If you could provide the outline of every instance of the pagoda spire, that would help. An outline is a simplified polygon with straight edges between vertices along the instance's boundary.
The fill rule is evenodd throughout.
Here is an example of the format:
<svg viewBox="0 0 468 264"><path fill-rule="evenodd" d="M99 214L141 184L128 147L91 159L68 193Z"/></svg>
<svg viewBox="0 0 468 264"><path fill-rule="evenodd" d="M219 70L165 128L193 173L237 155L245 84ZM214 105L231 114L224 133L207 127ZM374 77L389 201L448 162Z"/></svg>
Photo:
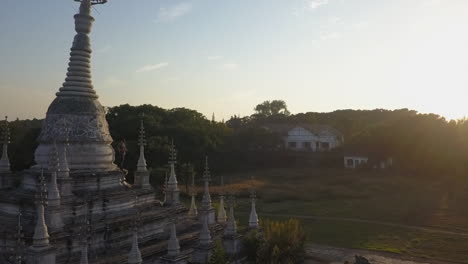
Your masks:
<svg viewBox="0 0 468 264"><path fill-rule="evenodd" d="M180 191L178 187L178 183L175 171L175 164L177 161L176 155L176 151L174 145L173 140L172 140L170 148L170 156L169 160L170 168L170 174L167 183L166 193L167 193L166 197L167 201L166 202L171 205L180 203L179 197Z"/></svg>
<svg viewBox="0 0 468 264"><path fill-rule="evenodd" d="M140 148L140 153L137 165L137 170L142 171L147 171L147 163L145 158L145 154L144 154L146 142L145 135L145 130L143 120L141 120L140 125L139 137L138 144Z"/></svg>
<svg viewBox="0 0 468 264"><path fill-rule="evenodd" d="M3 147L2 155L0 161L0 173L5 172L10 172L10 164L8 154L8 145L10 142L10 132L8 122L8 118L9 117L5 116L4 124L1 133L1 140ZM1 187L1 183L0 181L0 185Z"/></svg>
<svg viewBox="0 0 468 264"><path fill-rule="evenodd" d="M203 215L203 220L202 229L200 233L200 245L209 245L212 243L212 239L210 231L208 227L208 218L206 214L204 217Z"/></svg>
<svg viewBox="0 0 468 264"><path fill-rule="evenodd" d="M176 230L176 226L174 222L172 222L171 225L170 233L170 237L168 243L168 251L167 255L173 257L178 256L180 253L180 246L179 241L177 238Z"/></svg>
<svg viewBox="0 0 468 264"><path fill-rule="evenodd" d="M196 198L195 181L195 175L193 172L192 176L191 193L191 203L190 208L188 214L189 217L195 218L198 214L198 212L196 204Z"/></svg>
<svg viewBox="0 0 468 264"><path fill-rule="evenodd" d="M205 159L205 168L203 176L204 186L204 192L202 200L202 208L205 210L211 209L212 208L212 204L210 192L209 187L209 183L211 179L211 177L208 162L208 156L206 156Z"/></svg>
<svg viewBox="0 0 468 264"><path fill-rule="evenodd" d="M89 34L91 30L94 19L91 15L91 5L96 1L86 0L82 0L79 10L79 13L74 16L75 20L75 29L76 33L71 50L67 76L62 87L56 95L59 96L76 96L97 98L98 97L93 87L91 76L91 48Z"/></svg>
<svg viewBox="0 0 468 264"><path fill-rule="evenodd" d="M147 163L145 157L145 152L144 154L146 142L145 135L145 130L143 120L141 120L140 124L140 128L138 144L140 148L140 153L137 165L137 169L135 175L134 185L139 186L143 188L151 188L151 186L149 180L149 173L147 169Z"/></svg>
<svg viewBox="0 0 468 264"><path fill-rule="evenodd" d="M254 188L252 186L251 195L250 193L251 203L251 209L249 219L249 228L255 229L259 227L259 223L258 216L256 210L256 196Z"/></svg>
<svg viewBox="0 0 468 264"><path fill-rule="evenodd" d="M46 198L47 194L47 190L44 181L45 181L44 177L43 168L41 174L39 178L38 190L36 194L36 206L37 220L33 237L33 248L43 248L49 246L49 238L48 229L45 221L44 208L47 203Z"/></svg>
<svg viewBox="0 0 468 264"><path fill-rule="evenodd" d="M51 173L50 182L48 186L48 201L49 205L53 206L57 206L60 205L60 193L58 189L57 182L57 172L59 168L59 160L56 143L54 142L53 146L50 151L49 160L49 172Z"/></svg>
<svg viewBox="0 0 468 264"><path fill-rule="evenodd" d="M237 226L234 214L234 206L235 202L234 197L232 194L229 198L228 205L229 203L229 215L227 223L227 227L225 231L225 235L232 236L237 234Z"/></svg>
<svg viewBox="0 0 468 264"><path fill-rule="evenodd" d="M219 206L218 210L218 214L217 219L218 223L225 223L227 218L226 211L224 207L224 183L223 176L221 176L221 189Z"/></svg>
<svg viewBox="0 0 468 264"><path fill-rule="evenodd" d="M212 202L209 187L209 183L211 180L211 176L208 164L208 157L205 157L205 169L203 175L204 186L204 190L201 205L199 212L199 218L200 222L205 221L204 217L208 219L208 224L214 224L216 221L215 210L212 205Z"/></svg>
<svg viewBox="0 0 468 264"><path fill-rule="evenodd" d="M141 264L142 262L142 258L141 253L139 249L138 242L138 233L136 227L133 232L132 241L132 245L131 250L128 256L128 264Z"/></svg>

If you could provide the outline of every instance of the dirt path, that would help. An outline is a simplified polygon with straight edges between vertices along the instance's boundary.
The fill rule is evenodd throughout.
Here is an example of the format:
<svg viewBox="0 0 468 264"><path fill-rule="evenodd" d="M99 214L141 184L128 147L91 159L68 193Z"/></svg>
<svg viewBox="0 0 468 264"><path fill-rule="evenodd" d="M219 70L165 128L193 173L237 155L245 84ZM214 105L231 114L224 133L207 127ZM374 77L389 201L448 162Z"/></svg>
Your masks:
<svg viewBox="0 0 468 264"><path fill-rule="evenodd" d="M302 215L286 214L274 214L262 213L262 215L267 216L275 216L295 218L303 219L322 220L332 220L350 222L362 223L375 224L396 227L409 229L419 231L441 234L459 236L468 236L468 232L464 231L446 230L446 229L431 227L425 227L393 223L380 221L360 219L356 218L331 217L319 216Z"/></svg>
<svg viewBox="0 0 468 264"><path fill-rule="evenodd" d="M340 248L311 244L306 245L306 250L308 258L304 264L323 264L325 263L342 264L346 261L350 263L354 263L354 256L359 255L368 259L370 263L375 264L454 264L451 262L446 262L421 258L398 255L399 254L381 252L368 250L361 250Z"/></svg>

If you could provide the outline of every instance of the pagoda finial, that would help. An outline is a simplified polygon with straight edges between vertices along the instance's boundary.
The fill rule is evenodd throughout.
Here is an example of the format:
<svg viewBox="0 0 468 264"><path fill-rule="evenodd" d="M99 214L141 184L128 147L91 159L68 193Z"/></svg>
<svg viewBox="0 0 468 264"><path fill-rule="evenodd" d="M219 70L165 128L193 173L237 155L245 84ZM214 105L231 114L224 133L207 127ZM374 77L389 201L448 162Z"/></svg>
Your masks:
<svg viewBox="0 0 468 264"><path fill-rule="evenodd" d="M212 243L212 239L210 231L208 227L208 217L206 214L204 217L203 215L203 220L202 229L200 233L200 244L203 245L208 245Z"/></svg>
<svg viewBox="0 0 468 264"><path fill-rule="evenodd" d="M176 230L176 225L174 221L171 223L170 232L170 237L168 243L168 251L167 255L173 257L178 256L180 253L180 246L179 241L177 237Z"/></svg>
<svg viewBox="0 0 468 264"><path fill-rule="evenodd" d="M217 219L218 223L225 223L227 218L226 212L224 206L224 180L222 175L221 178L221 189L219 206L218 210L218 214Z"/></svg>
<svg viewBox="0 0 468 264"><path fill-rule="evenodd" d="M141 120L140 125L139 139L138 142L140 149L140 156L138 161L137 170L142 171L147 171L147 165L144 153L145 147L146 146L145 131L143 120Z"/></svg>
<svg viewBox="0 0 468 264"><path fill-rule="evenodd" d="M128 256L128 264L141 264L142 262L142 258L141 253L139 249L138 242L138 233L136 229L133 232L132 241L132 245L131 250Z"/></svg>
<svg viewBox="0 0 468 264"><path fill-rule="evenodd" d="M10 142L10 133L8 121L8 117L6 115L5 118L3 126L1 133L2 138L1 139L3 145L3 149L2 154L0 161L0 173L5 172L10 172L10 164L8 154L8 145Z"/></svg>
<svg viewBox="0 0 468 264"><path fill-rule="evenodd" d="M175 165L177 161L176 155L176 151L175 149L173 140L171 141L170 152L169 162L170 168L170 173L169 178L167 182L167 189L166 187L167 196L166 196L168 205L169 204L175 204L179 203L179 195L180 191L178 187L178 183L175 171Z"/></svg>
<svg viewBox="0 0 468 264"><path fill-rule="evenodd" d="M208 161L208 156L206 156L205 159L205 168L203 176L204 186L204 192L202 200L202 206L204 210L207 210L212 208L210 191L209 190L209 183L211 179L211 178Z"/></svg>
<svg viewBox="0 0 468 264"><path fill-rule="evenodd" d="M90 62L92 49L91 51L90 39L88 35L91 31L92 25L94 19L91 15L91 6L95 4L102 4L106 2L102 0L77 0L82 3L80 4L79 13L74 16L75 20L75 30L77 34L75 35L70 55L70 60L66 79L59 91L56 95L59 96L86 97L97 98L97 96L92 83L91 76L91 71Z"/></svg>
<svg viewBox="0 0 468 264"><path fill-rule="evenodd" d="M147 163L145 157L145 144L146 146L145 130L143 120L141 120L140 123L140 130L139 135L138 144L140 148L140 153L137 165L137 169L135 175L134 184L135 186L139 186L143 188L151 188L151 186L149 180L149 175L150 177L147 167ZM144 116L143 114L142 117Z"/></svg>
<svg viewBox="0 0 468 264"><path fill-rule="evenodd" d="M195 181L195 175L196 174L192 173L192 177L191 192L191 203L190 208L188 214L189 217L195 218L198 214L198 212L196 204L196 198Z"/></svg>
<svg viewBox="0 0 468 264"><path fill-rule="evenodd" d="M233 235L237 234L237 226L234 214L234 211L235 199L234 195L231 195L228 200L229 210L229 215L227 223L227 227L225 233L225 235Z"/></svg>
<svg viewBox="0 0 468 264"><path fill-rule="evenodd" d="M251 200L251 209L249 219L249 228L256 229L254 228L258 228L259 224L258 216L256 210L256 195L255 190L253 184L253 177L252 180L252 187L250 196Z"/></svg>
<svg viewBox="0 0 468 264"><path fill-rule="evenodd" d="M43 168L41 174L39 178L38 190L36 194L36 206L37 220L33 237L33 247L37 248L41 248L49 246L49 238L48 229L45 221L44 208L47 203L46 198L47 194L47 190L44 181L45 182Z"/></svg>
<svg viewBox="0 0 468 264"><path fill-rule="evenodd" d="M60 193L58 189L57 182L57 172L59 168L59 160L56 143L54 141L53 146L50 150L49 159L49 172L51 173L50 182L48 186L48 199L49 205L56 206L60 205Z"/></svg>

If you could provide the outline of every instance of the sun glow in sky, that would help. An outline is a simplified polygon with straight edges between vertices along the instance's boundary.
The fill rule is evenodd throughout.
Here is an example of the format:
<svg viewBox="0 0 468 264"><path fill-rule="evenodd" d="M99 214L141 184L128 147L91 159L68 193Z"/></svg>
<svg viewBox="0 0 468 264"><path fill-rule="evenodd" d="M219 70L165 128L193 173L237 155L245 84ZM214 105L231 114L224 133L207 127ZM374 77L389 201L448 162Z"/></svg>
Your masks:
<svg viewBox="0 0 468 264"><path fill-rule="evenodd" d="M93 15L96 19L92 32L94 85L103 105L112 106L127 103L134 105L146 103L168 108L186 107L198 110L207 116L214 112L218 120L235 114L250 115L255 105L268 99L284 99L293 113L315 111L323 112L339 109L409 108L426 113L431 112L453 119L468 117L468 4L467 0L224 0L142 0L134 1L110 0L108 4L96 7ZM42 118L65 77L69 50L73 37L73 17L78 4L70 0L53 0L31 1L3 0L0 10L0 114L6 114L13 118Z"/></svg>

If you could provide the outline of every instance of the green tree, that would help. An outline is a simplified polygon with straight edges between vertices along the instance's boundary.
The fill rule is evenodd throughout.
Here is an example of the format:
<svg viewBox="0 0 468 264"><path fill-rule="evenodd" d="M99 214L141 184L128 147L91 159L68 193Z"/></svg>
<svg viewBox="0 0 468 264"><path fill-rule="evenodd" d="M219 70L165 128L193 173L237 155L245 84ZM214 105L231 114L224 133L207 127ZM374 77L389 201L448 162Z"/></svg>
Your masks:
<svg viewBox="0 0 468 264"><path fill-rule="evenodd" d="M287 116L291 115L287 108L285 101L281 100L275 100L269 101L267 100L262 103L257 105L254 109L257 115L263 117L267 117L277 115L281 115Z"/></svg>

